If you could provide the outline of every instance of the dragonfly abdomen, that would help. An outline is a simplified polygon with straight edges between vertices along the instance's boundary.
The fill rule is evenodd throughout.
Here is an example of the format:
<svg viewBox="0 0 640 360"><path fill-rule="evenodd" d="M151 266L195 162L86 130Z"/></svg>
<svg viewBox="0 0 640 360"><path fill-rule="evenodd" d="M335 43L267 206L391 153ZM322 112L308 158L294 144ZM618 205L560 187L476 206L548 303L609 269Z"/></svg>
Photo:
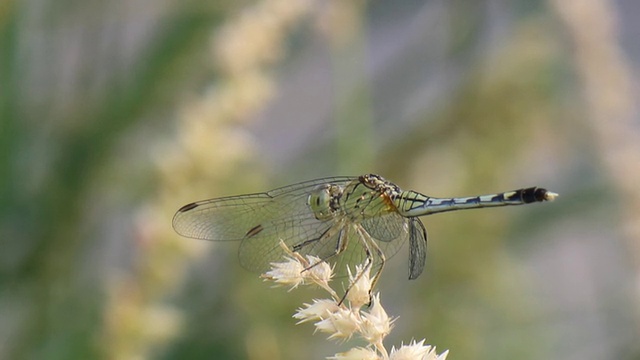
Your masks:
<svg viewBox="0 0 640 360"><path fill-rule="evenodd" d="M494 194L467 197L441 198L430 197L413 191L404 191L397 201L399 210L403 216L421 216L435 213L467 209L513 205L518 205L552 200L558 195L542 188L534 187Z"/></svg>

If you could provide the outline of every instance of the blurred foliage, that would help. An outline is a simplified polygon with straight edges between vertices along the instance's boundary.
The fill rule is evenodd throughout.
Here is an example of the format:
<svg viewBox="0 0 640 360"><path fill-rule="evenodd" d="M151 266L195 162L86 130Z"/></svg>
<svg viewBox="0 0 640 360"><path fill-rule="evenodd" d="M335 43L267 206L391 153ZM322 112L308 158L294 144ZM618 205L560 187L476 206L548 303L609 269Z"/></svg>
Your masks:
<svg viewBox="0 0 640 360"><path fill-rule="evenodd" d="M2 213L3 259L2 263L3 297L7 307L5 315L14 317L12 326L20 331L12 331L5 352L11 358L95 358L101 351L100 337L105 290L81 273L83 256L87 256L85 236L94 231L82 225L90 211L91 185L96 175L109 159L118 143L147 116L156 116L166 103L167 89L190 85L182 77L189 62L183 54L196 52L216 16L214 12L194 12L192 8L175 8L171 14L146 42L143 54L123 69L105 59L93 58L104 43L102 30L110 30L108 21L125 21L112 12L100 17L101 5L84 3L50 4L33 2L15 4L5 18L2 28L2 124ZM79 63L65 63L67 57L75 58ZM90 65L110 67L111 73ZM84 16L96 17L96 24ZM37 22L40 16L49 21ZM80 48L66 50L68 45ZM77 70L80 74L64 74ZM66 29L72 32L67 39Z"/></svg>
<svg viewBox="0 0 640 360"><path fill-rule="evenodd" d="M597 113L596 122L610 114L590 102L589 84L580 84L581 54L567 50L581 37L571 31L569 11L552 2L517 1L507 5L488 1L396 2L287 1L85 2L70 0L59 2L2 2L0 12L0 358L23 359L151 358L182 359L273 359L324 358L346 347L326 341L307 324L294 327L293 310L320 293L271 289L236 264L237 244L213 244L178 238L170 229L171 215L180 205L204 198L252 192L321 176L379 173L400 186L436 196L462 196L541 184L562 194L558 203L513 210L465 212L424 219L430 233L427 273L417 281L407 282L404 250L390 262L379 287L390 315L400 317L389 341L393 344L422 338L458 359L604 358L612 353L630 359L639 356L637 298L632 285L638 271L637 239L619 230L632 222L633 207L624 205L623 178L637 179L635 172L615 172L601 128L583 119Z"/></svg>

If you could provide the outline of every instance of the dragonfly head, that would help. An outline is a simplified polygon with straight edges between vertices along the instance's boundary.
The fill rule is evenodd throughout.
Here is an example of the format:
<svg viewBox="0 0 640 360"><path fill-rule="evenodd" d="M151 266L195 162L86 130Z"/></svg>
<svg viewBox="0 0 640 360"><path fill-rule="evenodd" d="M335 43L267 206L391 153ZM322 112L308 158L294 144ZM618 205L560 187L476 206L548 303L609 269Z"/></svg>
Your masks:
<svg viewBox="0 0 640 360"><path fill-rule="evenodd" d="M337 211L339 204L338 205L339 198L343 190L340 186L333 184L324 184L318 186L312 190L307 199L307 204L317 220L327 220L333 217L334 213Z"/></svg>

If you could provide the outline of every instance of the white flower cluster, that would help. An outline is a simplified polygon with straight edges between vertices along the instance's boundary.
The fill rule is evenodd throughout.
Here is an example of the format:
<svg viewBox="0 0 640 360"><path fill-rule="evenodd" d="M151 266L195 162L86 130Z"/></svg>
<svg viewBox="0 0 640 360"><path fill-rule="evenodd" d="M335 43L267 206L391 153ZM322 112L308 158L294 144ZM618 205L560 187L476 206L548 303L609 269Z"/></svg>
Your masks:
<svg viewBox="0 0 640 360"><path fill-rule="evenodd" d="M367 264L357 265L354 275L349 268L349 286L344 297L340 298L329 284L334 271L328 264L313 256L304 257L290 251L282 242L281 245L289 255L283 263L272 263L272 269L261 276L266 280L274 281L278 286L290 286L290 291L302 284L314 284L328 291L331 299L314 299L312 303L299 308L293 317L299 320L297 324L313 321L317 331L329 334L328 338L344 341L349 340L355 333L369 343L364 347L356 347L328 358L334 360L370 359L375 360L445 360L448 350L438 356L435 347L424 345L424 339L418 342L413 341L407 345L402 345L398 348L393 347L389 353L384 346L383 340L390 332L396 319L388 316L381 304L379 292L371 296L372 283L369 272L370 268Z"/></svg>

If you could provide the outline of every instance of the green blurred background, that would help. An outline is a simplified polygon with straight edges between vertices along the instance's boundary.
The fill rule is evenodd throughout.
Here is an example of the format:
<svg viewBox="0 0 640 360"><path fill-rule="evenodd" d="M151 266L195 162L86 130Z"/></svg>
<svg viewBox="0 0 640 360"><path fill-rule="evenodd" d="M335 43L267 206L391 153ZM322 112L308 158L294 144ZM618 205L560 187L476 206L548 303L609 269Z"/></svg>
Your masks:
<svg viewBox="0 0 640 360"><path fill-rule="evenodd" d="M427 270L417 281L407 281L406 248L392 259L378 286L388 314L398 317L386 347L421 339L451 353L448 359L640 359L640 132L636 70L640 61L638 3L628 0L343 1L266 0L262 1L140 0L84 1L2 0L0 12L0 359L320 359L363 343L337 344L290 318L297 307L325 294L312 289L276 290L236 264L236 243L212 243L181 238L171 230L171 217L177 208L193 200L258 191L324 176L377 173L405 188L436 196L466 196L538 185L561 194L555 203L434 215L423 219L430 233Z"/></svg>

